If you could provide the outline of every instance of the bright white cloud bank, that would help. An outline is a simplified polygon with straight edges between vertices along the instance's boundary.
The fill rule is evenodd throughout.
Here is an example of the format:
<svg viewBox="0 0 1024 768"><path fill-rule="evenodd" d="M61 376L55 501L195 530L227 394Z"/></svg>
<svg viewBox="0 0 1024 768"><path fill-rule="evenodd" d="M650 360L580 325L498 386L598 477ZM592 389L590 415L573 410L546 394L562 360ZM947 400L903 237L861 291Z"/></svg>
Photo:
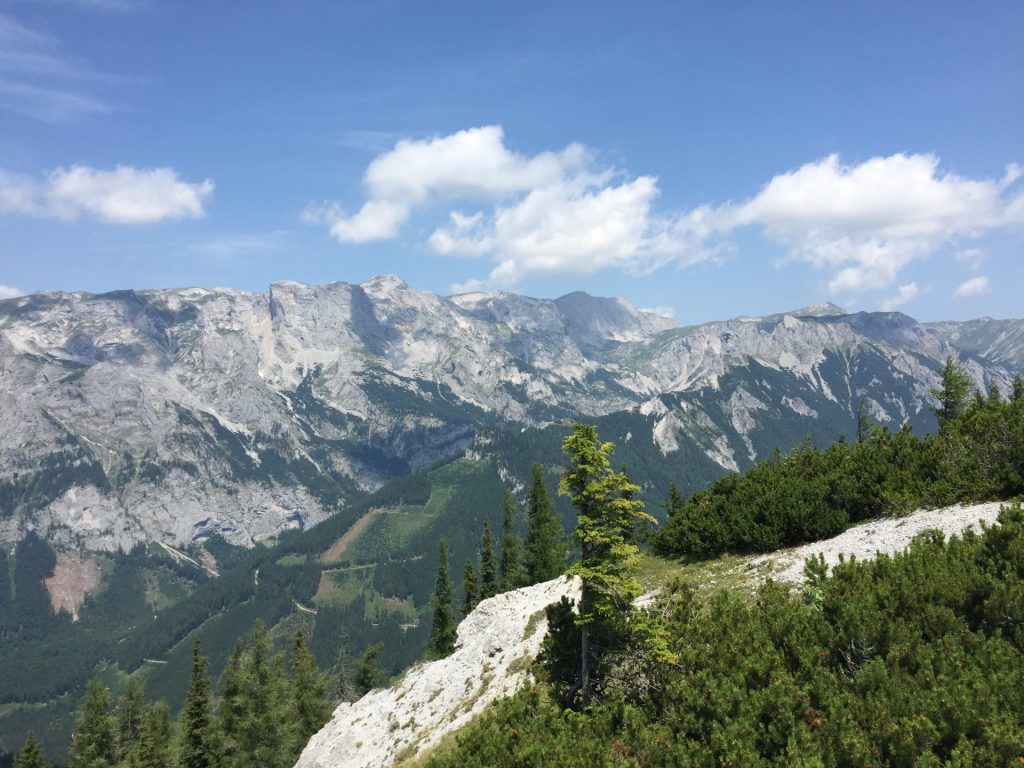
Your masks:
<svg viewBox="0 0 1024 768"><path fill-rule="evenodd" d="M987 276L979 276L970 279L958 286L952 294L953 298L967 298L989 293L991 289Z"/></svg>
<svg viewBox="0 0 1024 768"><path fill-rule="evenodd" d="M0 300L18 297L24 295L24 292L17 288L10 286L0 284Z"/></svg>
<svg viewBox="0 0 1024 768"><path fill-rule="evenodd" d="M830 292L847 294L890 288L905 265L957 240L976 238L991 230L1024 223L1024 193L1012 190L1022 171L1012 164L1001 179L969 179L942 171L935 156L894 154L848 166L833 155L772 178L756 195L744 201L660 214L653 209L660 192L653 176L630 177L621 171L601 167L595 154L579 144L531 156L509 151L500 126L487 126L421 141L404 140L372 161L362 179L368 198L357 212L347 213L334 203L305 212L306 221L326 222L336 240L353 243L395 238L417 208L447 209L447 220L427 237L428 248L442 255L490 258L495 264L486 280L471 280L464 288L509 286L530 275L588 276L610 267L644 274L671 262L684 267L710 258L718 249L731 247L730 236L738 229L752 227L785 249L788 261L804 261L827 271ZM914 282L902 286L885 304L894 308L914 299L918 291Z"/></svg>
<svg viewBox="0 0 1024 768"><path fill-rule="evenodd" d="M145 224L169 219L196 218L204 215L204 206L213 194L214 182L209 179L196 183L182 181L175 170L170 168L138 169L127 166L118 166L112 170L98 170L83 165L54 170L42 181L0 173L0 215L15 214L72 221L84 215L115 224Z"/></svg>

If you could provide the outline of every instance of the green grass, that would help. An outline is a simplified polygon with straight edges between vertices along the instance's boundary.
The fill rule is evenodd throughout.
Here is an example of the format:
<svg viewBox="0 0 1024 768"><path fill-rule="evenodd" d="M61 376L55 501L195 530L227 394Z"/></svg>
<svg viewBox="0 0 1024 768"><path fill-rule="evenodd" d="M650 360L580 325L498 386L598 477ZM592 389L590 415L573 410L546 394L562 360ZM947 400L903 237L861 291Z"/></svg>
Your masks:
<svg viewBox="0 0 1024 768"><path fill-rule="evenodd" d="M726 555L712 560L696 561L677 560L663 557L645 552L641 557L639 579L645 592L662 589L675 579L680 579L689 584L699 593L706 593L719 588L734 590L749 590L753 585L752 575L747 566L752 557L746 556Z"/></svg>
<svg viewBox="0 0 1024 768"><path fill-rule="evenodd" d="M360 563L387 559L393 553L407 548L417 535L429 527L450 500L456 490L451 486L435 486L427 503L422 506L411 506L405 505L385 511L375 517L372 521L348 547L343 558L351 562Z"/></svg>

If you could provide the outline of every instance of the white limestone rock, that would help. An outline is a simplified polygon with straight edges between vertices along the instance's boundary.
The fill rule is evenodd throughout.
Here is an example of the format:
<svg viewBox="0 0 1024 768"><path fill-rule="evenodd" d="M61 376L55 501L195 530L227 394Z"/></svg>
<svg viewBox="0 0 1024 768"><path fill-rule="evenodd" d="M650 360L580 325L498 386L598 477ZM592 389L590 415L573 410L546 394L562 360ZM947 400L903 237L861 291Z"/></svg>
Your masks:
<svg viewBox="0 0 1024 768"><path fill-rule="evenodd" d="M306 745L295 768L381 768L392 765L398 756L410 757L437 744L445 734L458 730L496 699L507 697L519 689L529 678L527 668L538 652L548 625L542 609L566 596L578 600L580 588L578 579L563 578L505 593L483 601L459 624L457 647L450 657L412 667L394 687L370 692L357 702L340 704L332 718Z"/></svg>

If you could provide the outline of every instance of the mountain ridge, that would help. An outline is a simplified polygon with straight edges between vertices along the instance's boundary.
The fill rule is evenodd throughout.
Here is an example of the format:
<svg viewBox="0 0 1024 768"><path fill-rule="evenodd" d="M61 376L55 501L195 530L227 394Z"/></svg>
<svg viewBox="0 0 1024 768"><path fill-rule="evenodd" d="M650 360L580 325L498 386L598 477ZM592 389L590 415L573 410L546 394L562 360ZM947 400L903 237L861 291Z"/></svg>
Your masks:
<svg viewBox="0 0 1024 768"><path fill-rule="evenodd" d="M215 534L244 545L314 524L392 478L471 451L489 456L481 437L484 429L541 429L561 421L621 416L631 437L650 441L670 470L684 460L708 462L703 474L741 469L776 447L786 448L809 431L829 440L848 430L861 398L879 423L931 428L928 391L937 381L935 371L948 354L960 357L976 385L1008 387L1012 374L1024 367L1024 320L920 323L901 313L833 314L842 308L827 303L759 318L736 318L688 327L622 301L575 292L549 301L505 292L440 295L416 289L396 276L380 276L361 284L276 281L264 293L198 288L31 294L0 303L0 539L17 539L33 528L58 543L99 550L122 549L150 539L181 546Z"/></svg>

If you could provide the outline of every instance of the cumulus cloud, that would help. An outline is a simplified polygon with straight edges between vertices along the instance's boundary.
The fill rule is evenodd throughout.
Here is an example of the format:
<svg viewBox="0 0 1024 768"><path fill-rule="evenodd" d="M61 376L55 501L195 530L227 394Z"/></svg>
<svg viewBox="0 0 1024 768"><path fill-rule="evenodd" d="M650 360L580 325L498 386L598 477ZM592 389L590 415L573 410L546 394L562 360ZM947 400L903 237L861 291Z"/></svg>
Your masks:
<svg viewBox="0 0 1024 768"><path fill-rule="evenodd" d="M756 196L738 207L719 211L728 226L760 225L768 238L784 246L790 259L806 261L833 272L828 285L831 293L854 293L891 286L899 272L912 260L932 253L935 249L958 238L970 238L1001 226L1024 223L1006 192L1020 176L1020 167L1011 164L1002 179L973 180L941 171L935 155L896 155L874 158L854 166L843 165L836 154L773 178Z"/></svg>
<svg viewBox="0 0 1024 768"><path fill-rule="evenodd" d="M368 198L359 210L349 214L334 202L307 208L302 217L305 222L327 224L332 236L342 242L356 243L394 238L418 206L451 205L447 223L435 228L426 245L437 254L466 257L489 256L496 264L486 280L475 279L455 287L469 290L489 286L511 286L528 275L588 276L612 266L642 273L674 259L702 260L708 253L694 246L689 217L657 217L651 207L660 194L654 176L631 178L614 169L600 167L594 154L581 145L573 143L559 151L525 155L507 149L501 126L484 126L422 141L401 141L371 162L362 179ZM468 204L476 207L466 211L453 206Z"/></svg>
<svg viewBox="0 0 1024 768"><path fill-rule="evenodd" d="M973 297L989 293L991 289L987 276L979 276L971 279L964 282L956 288L952 294L952 298L959 299Z"/></svg>
<svg viewBox="0 0 1024 768"><path fill-rule="evenodd" d="M0 284L0 300L8 299L18 297L24 295L24 291L11 286Z"/></svg>
<svg viewBox="0 0 1024 768"><path fill-rule="evenodd" d="M610 267L642 275L672 262L681 267L704 261L732 247L736 230L753 227L785 250L783 263L804 262L826 271L828 290L835 295L889 289L909 262L929 255L939 248L1009 225L1024 225L1024 193L1010 190L1021 176L1021 167L1010 164L1002 178L969 179L942 170L935 155L897 154L846 166L835 154L773 177L754 196L735 202L671 212L655 210L660 193L655 176L632 176L618 169L602 167L596 153L576 143L556 152L522 155L506 148L501 126L487 126L420 141L405 140L373 159L362 178L367 200L352 213L333 203L307 209L302 218L327 225L332 236L341 242L356 243L395 238L417 209L444 210L448 221L433 228L425 243L432 252L448 256L487 257L495 263L487 278L474 278L457 288L507 287L531 275L588 276ZM910 301L899 293L889 301Z"/></svg>
<svg viewBox="0 0 1024 768"><path fill-rule="evenodd" d="M899 286L896 294L888 298L881 303L881 310L887 312L892 312L915 299L919 294L919 289L915 281L911 283Z"/></svg>
<svg viewBox="0 0 1024 768"><path fill-rule="evenodd" d="M24 215L65 220L75 220L82 216L89 216L105 222L120 224L142 224L171 219L196 218L205 215L204 206L214 192L214 182L209 179L195 183L182 180L173 168L136 169L128 166L118 166L112 170L98 170L83 165L53 170L43 181L0 173L0 215Z"/></svg>

